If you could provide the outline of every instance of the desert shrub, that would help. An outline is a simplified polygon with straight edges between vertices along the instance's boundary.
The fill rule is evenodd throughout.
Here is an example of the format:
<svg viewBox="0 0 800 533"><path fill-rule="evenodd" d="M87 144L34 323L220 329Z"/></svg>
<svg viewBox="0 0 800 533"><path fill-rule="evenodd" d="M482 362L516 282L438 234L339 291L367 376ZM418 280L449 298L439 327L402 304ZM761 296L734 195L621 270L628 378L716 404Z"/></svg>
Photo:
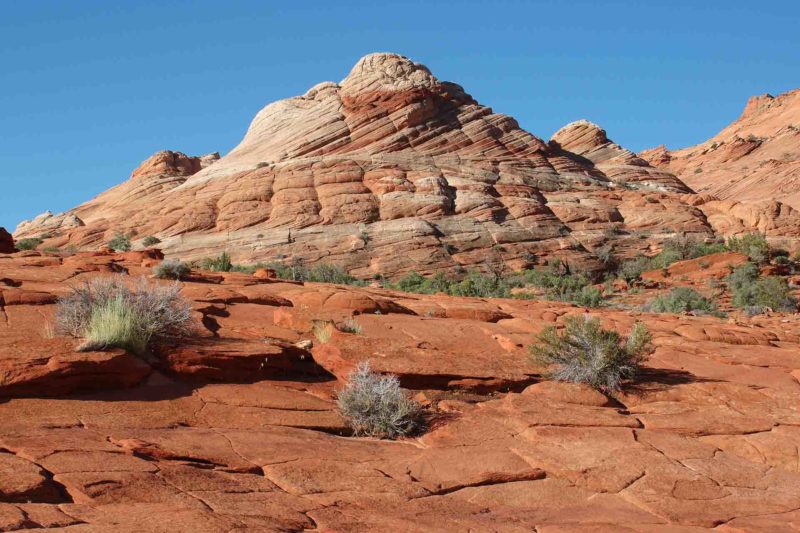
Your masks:
<svg viewBox="0 0 800 533"><path fill-rule="evenodd" d="M226 252L222 252L219 256L211 258L205 258L199 261L200 267L205 270L220 272L230 272L234 266L231 260L230 255Z"/></svg>
<svg viewBox="0 0 800 533"><path fill-rule="evenodd" d="M748 256L750 260L759 263L765 263L770 257L770 247L764 235L759 233L750 233L737 237L729 237L727 241L727 247L732 251L738 252Z"/></svg>
<svg viewBox="0 0 800 533"><path fill-rule="evenodd" d="M652 350L650 333L642 323L634 323L627 340L623 339L616 331L603 329L598 319L585 316L571 316L566 318L565 330L560 335L554 326L546 329L538 336L538 343L530 347L531 353L536 362L550 368L549 374L552 379L577 383L584 383L605 392L613 392L619 390L624 381L634 378L640 366Z"/></svg>
<svg viewBox="0 0 800 533"><path fill-rule="evenodd" d="M153 269L154 277L161 279L168 279L179 280L188 276L191 270L187 264L181 261L168 259L163 261Z"/></svg>
<svg viewBox="0 0 800 533"><path fill-rule="evenodd" d="M421 406L407 395L400 385L398 378L392 375L383 376L371 371L369 364L362 361L349 376L346 386L337 392L337 405L340 412L356 436L366 436L390 439L410 435L422 429L423 421Z"/></svg>
<svg viewBox="0 0 800 533"><path fill-rule="evenodd" d="M121 233L117 232L113 238L108 242L108 247L115 251L119 252L123 252L130 251L132 247L129 237Z"/></svg>
<svg viewBox="0 0 800 533"><path fill-rule="evenodd" d="M787 311L792 312L797 310L797 302L792 296L787 281L783 278L776 276L761 277L758 267L752 263L746 263L736 268L727 279L728 284L732 297L732 303L735 307L743 309L749 314L758 314L770 309L774 311Z"/></svg>
<svg viewBox="0 0 800 533"><path fill-rule="evenodd" d="M363 328L354 318L350 317L338 325L337 329L342 332L349 333L357 334L361 334Z"/></svg>
<svg viewBox="0 0 800 533"><path fill-rule="evenodd" d="M86 339L80 349L91 350L118 347L127 349L135 353L143 354L153 339L185 335L191 332L191 305L179 295L180 288L177 284L170 286L151 285L143 277L131 290L120 277L92 278L80 286L72 288L72 292L58 301L56 313L56 332Z"/></svg>
<svg viewBox="0 0 800 533"><path fill-rule="evenodd" d="M271 269L275 271L278 278L296 281L303 281L361 286L365 285L365 282L356 278L351 275L343 268L339 266L322 263L307 267L301 260L291 264L283 263L258 264L257 267L263 267Z"/></svg>
<svg viewBox="0 0 800 533"><path fill-rule="evenodd" d="M25 251L30 250L34 250L43 243L43 240L38 238L25 238L17 241L16 240L15 247L19 250Z"/></svg>
<svg viewBox="0 0 800 533"><path fill-rule="evenodd" d="M601 290L593 286L583 286L580 290L565 294L558 298L560 301L570 302L580 306L595 308L600 306L603 301L603 295Z"/></svg>
<svg viewBox="0 0 800 533"><path fill-rule="evenodd" d="M667 269L672 263L685 259L679 250L666 248L656 255L651 258L646 266L646 270L663 269Z"/></svg>
<svg viewBox="0 0 800 533"><path fill-rule="evenodd" d="M312 331L315 337L319 343L324 344L330 341L333 335L335 328L334 324L328 321L315 321L312 327Z"/></svg>
<svg viewBox="0 0 800 533"><path fill-rule="evenodd" d="M595 255L601 264L604 271L610 271L615 270L618 266L618 262L616 257L614 254L614 249L612 245L606 245L595 250Z"/></svg>
<svg viewBox="0 0 800 533"><path fill-rule="evenodd" d="M48 253L55 254L60 252L60 249L56 246L47 246L42 249L42 252Z"/></svg>
<svg viewBox="0 0 800 533"><path fill-rule="evenodd" d="M678 314L686 312L698 311L704 313L714 314L718 313L716 304L711 300L705 297L697 291L689 287L682 287L675 287L668 293L657 297L649 301L644 307L645 311L657 313L673 313Z"/></svg>
<svg viewBox="0 0 800 533"><path fill-rule="evenodd" d="M398 280L395 284L387 283L387 286L405 292L424 294L431 293L429 288L430 284L429 280L421 275L417 271L413 271L402 278Z"/></svg>
<svg viewBox="0 0 800 533"><path fill-rule="evenodd" d="M146 236L142 241L142 245L147 248L148 248L152 247L161 243L161 240L154 236Z"/></svg>
<svg viewBox="0 0 800 533"><path fill-rule="evenodd" d="M429 294L442 293L454 296L483 297L489 297L506 298L511 296L510 287L519 285L519 280L508 278L493 274L483 274L479 272L471 271L461 279L451 278L440 272L429 278L424 277L416 272L409 273L395 283L385 283L385 287L408 292L423 294Z"/></svg>
<svg viewBox="0 0 800 533"><path fill-rule="evenodd" d="M625 261L621 264L617 272L617 276L629 283L638 280L643 272L651 269L650 259L642 255L640 255L633 259Z"/></svg>
<svg viewBox="0 0 800 533"><path fill-rule="evenodd" d="M339 266L321 263L313 266L307 270L304 281L339 284L350 285L358 285L363 283L352 276L343 268Z"/></svg>
<svg viewBox="0 0 800 533"><path fill-rule="evenodd" d="M510 297L510 288L508 284L501 276L492 274L482 274L478 272L469 272L465 278L459 281L452 283L448 288L447 293L454 296L479 297L490 298L488 297L501 298L505 298Z"/></svg>

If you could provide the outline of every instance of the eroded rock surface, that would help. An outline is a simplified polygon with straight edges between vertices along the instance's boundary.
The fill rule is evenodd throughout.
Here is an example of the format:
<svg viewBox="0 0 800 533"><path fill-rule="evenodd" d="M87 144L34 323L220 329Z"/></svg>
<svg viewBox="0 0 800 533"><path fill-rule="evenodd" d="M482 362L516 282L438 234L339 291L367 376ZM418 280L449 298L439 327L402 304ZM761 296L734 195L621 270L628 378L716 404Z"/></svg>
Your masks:
<svg viewBox="0 0 800 533"><path fill-rule="evenodd" d="M430 274L440 270L518 268L555 256L588 270L597 268L596 251L613 240L617 250L632 257L650 245L639 238L644 232L659 240L681 231L709 237L717 233L739 233L757 228L770 234L789 226L788 234L800 234L800 215L783 208L778 221L768 218L774 210L728 217L726 206L712 206L714 223L682 180L609 140L601 127L582 121L566 126L548 143L520 128L516 121L477 102L461 86L437 79L426 67L401 56L382 53L363 57L340 83L325 82L296 97L273 103L258 112L241 143L225 156L190 157L177 152L158 152L133 172L129 180L63 215L46 214L18 225L15 237L46 236L46 246L100 248L118 232L130 234L137 247L146 236L156 236L167 255L189 260L229 251L237 262L292 261L338 263L359 277L399 275L412 270Z"/></svg>
<svg viewBox="0 0 800 533"><path fill-rule="evenodd" d="M706 142L691 147L671 151L662 146L643 152L639 155L653 165L673 173L698 192L711 194L723 200L767 205L771 202L779 202L800 210L800 107L800 90L796 89L776 96L767 94L753 97L749 99L740 117Z"/></svg>
<svg viewBox="0 0 800 533"><path fill-rule="evenodd" d="M193 272L182 293L193 301L198 319L197 336L182 343L160 346L147 361L121 352L74 353L75 341L48 334L56 297L90 276L149 274L150 253L82 254L64 258L21 253L0 257L0 530L123 531L505 531L625 530L630 531L780 531L797 522L800 505L800 381L800 319L797 314L728 319L589 310L554 302L460 298L308 283L302 284L245 275ZM526 353L535 333L573 313L597 314L607 326L625 332L636 319L647 323L657 347L640 381L616 399L581 386L545 381ZM378 370L395 373L435 415L427 434L393 442L349 437L332 398L353 365L365 358ZM311 332L314 321L340 322L351 317L362 327L360 334L338 332L321 345ZM709 259L709 276L740 259L733 253ZM697 268L688 262L673 264L674 276L692 278Z"/></svg>

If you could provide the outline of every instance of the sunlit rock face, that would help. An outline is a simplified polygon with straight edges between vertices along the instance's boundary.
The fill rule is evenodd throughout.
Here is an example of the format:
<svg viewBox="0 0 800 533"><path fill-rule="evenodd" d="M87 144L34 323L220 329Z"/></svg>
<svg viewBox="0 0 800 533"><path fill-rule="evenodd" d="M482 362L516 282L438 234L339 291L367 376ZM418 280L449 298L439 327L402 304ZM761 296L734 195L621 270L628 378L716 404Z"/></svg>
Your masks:
<svg viewBox="0 0 800 533"><path fill-rule="evenodd" d="M622 255L645 251L651 243L638 237L644 233L657 238L684 231L710 237L715 231L687 185L667 171L656 169L634 154L608 140L602 128L582 120L564 127L548 144L519 127L515 120L480 104L456 84L440 81L424 66L396 54L380 53L361 58L341 83L322 82L300 96L269 104L257 114L240 144L228 154L190 157L178 152L160 151L142 164L127 181L61 216L46 214L18 226L15 236L46 236L48 245L97 248L119 232L131 235L134 242L147 236L158 236L166 255L192 259L228 251L237 262L292 261L339 263L358 276L394 276L413 270L425 273L471 269L521 268L556 256L586 270L598 267L593 251L613 239ZM719 226L740 228L739 220Z"/></svg>

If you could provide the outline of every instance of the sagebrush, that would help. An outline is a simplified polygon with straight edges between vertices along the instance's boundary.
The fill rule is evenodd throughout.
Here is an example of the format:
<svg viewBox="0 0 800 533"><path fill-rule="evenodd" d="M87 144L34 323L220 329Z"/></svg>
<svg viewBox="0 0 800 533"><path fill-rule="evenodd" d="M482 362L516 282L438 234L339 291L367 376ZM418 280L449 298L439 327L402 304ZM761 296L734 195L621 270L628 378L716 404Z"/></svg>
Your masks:
<svg viewBox="0 0 800 533"><path fill-rule="evenodd" d="M346 386L337 393L337 405L340 412L356 436L366 436L390 439L414 434L423 428L423 413L420 404L410 398L400 386L398 378L393 375L381 375L372 371L368 363L362 361L349 376Z"/></svg>
<svg viewBox="0 0 800 533"><path fill-rule="evenodd" d="M163 279L168 279L179 280L183 279L189 275L191 270L188 264L178 260L164 260L153 269L153 273L156 278Z"/></svg>
<svg viewBox="0 0 800 533"><path fill-rule="evenodd" d="M603 329L599 320L585 316L570 316L565 318L565 328L560 334L555 327L546 328L538 337L538 342L530 347L531 353L536 362L547 367L551 378L556 380L587 384L604 392L612 393L620 389L624 381L635 377L641 365L652 351L651 336L645 325L639 322L634 324L627 338L623 339L616 331Z"/></svg>
<svg viewBox="0 0 800 533"><path fill-rule="evenodd" d="M43 243L43 240L38 238L24 238L16 241L15 246L18 250L25 251L30 250L34 250Z"/></svg>
<svg viewBox="0 0 800 533"><path fill-rule="evenodd" d="M683 286L672 288L668 293L659 296L649 301L644 307L645 311L657 313L670 313L679 314L687 312L698 312L704 314L718 314L717 305L711 300L692 288Z"/></svg>
<svg viewBox="0 0 800 533"><path fill-rule="evenodd" d="M176 284L167 286L152 284L143 278L134 283L134 288L129 288L122 276L95 278L85 281L82 285L73 287L70 294L58 300L56 312L56 329L58 333L85 339L80 349L93 350L114 347L124 348L138 354L144 353L154 339L188 335L192 330L192 306L179 295L180 286Z"/></svg>
<svg viewBox="0 0 800 533"><path fill-rule="evenodd" d="M108 247L115 251L120 252L125 252L130 251L132 247L131 242L129 237L123 234L118 232L108 243Z"/></svg>
<svg viewBox="0 0 800 533"><path fill-rule="evenodd" d="M792 312L797 311L797 301L792 295L786 279L776 276L762 277L758 266L752 263L746 263L734 269L727 281L731 293L733 306L742 309L749 314L758 314L770 310Z"/></svg>

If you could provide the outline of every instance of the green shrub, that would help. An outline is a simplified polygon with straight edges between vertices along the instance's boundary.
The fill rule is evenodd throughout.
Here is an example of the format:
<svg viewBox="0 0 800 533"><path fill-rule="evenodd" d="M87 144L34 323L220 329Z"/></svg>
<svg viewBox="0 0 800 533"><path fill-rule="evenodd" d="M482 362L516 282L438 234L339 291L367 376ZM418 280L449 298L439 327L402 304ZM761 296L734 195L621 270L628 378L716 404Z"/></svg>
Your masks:
<svg viewBox="0 0 800 533"><path fill-rule="evenodd" d="M580 306L595 308L601 305L603 301L603 295L601 290L593 286L586 286L577 291L565 294L559 299L562 301L570 302Z"/></svg>
<svg viewBox="0 0 800 533"><path fill-rule="evenodd" d="M652 351L650 332L642 323L635 323L626 341L617 332L602 329L599 319L583 316L570 316L566 320L564 332L560 336L555 327L546 328L538 337L538 343L530 347L532 356L537 363L547 366L550 370L549 375L552 379L577 383L584 383L605 392L613 392L619 390L624 381L634 378L640 366Z"/></svg>
<svg viewBox="0 0 800 533"><path fill-rule="evenodd" d="M640 279L642 273L651 269L650 259L642 255L640 255L635 258L630 260L624 261L617 272L617 276L629 283L633 282Z"/></svg>
<svg viewBox="0 0 800 533"><path fill-rule="evenodd" d="M168 279L179 280L184 278L190 274L191 270L187 264L178 260L168 260L163 261L153 269L154 277L161 279Z"/></svg>
<svg viewBox="0 0 800 533"><path fill-rule="evenodd" d="M791 294L787 281L783 278L776 276L761 277L758 267L752 263L746 263L736 268L727 279L728 284L732 297L732 303L735 307L746 310L750 314L762 313L768 310L793 312L797 310L797 303Z"/></svg>
<svg viewBox="0 0 800 533"><path fill-rule="evenodd" d="M121 277L106 278L94 278L85 282L82 286L74 287L69 295L59 299L56 311L56 329L58 333L84 338L84 342L78 349L86 351L117 347L123 348L138 354L144 353L151 341L160 338L186 335L191 332L192 306L179 295L180 288L177 284L172 286L151 285L143 277L133 289L128 288Z"/></svg>
<svg viewBox="0 0 800 533"><path fill-rule="evenodd" d="M222 252L220 255L214 258L205 258L200 261L200 267L205 270L220 272L230 272L234 266L227 252Z"/></svg>
<svg viewBox="0 0 800 533"><path fill-rule="evenodd" d="M369 364L362 361L349 376L346 386L337 392L337 408L356 436L366 436L389 439L415 434L423 428L422 408L417 402L410 398L400 386L398 378L392 375L382 376L371 371Z"/></svg>
<svg viewBox="0 0 800 533"><path fill-rule="evenodd" d="M763 263L769 260L770 256L770 247L764 235L759 233L749 233L738 237L729 237L727 243L728 248L732 251L738 252L748 256L750 260L759 263Z"/></svg>
<svg viewBox="0 0 800 533"><path fill-rule="evenodd" d="M150 248L157 245L161 243L161 240L154 236L146 236L142 241L142 245L146 248Z"/></svg>
<svg viewBox="0 0 800 533"><path fill-rule="evenodd" d="M38 238L25 238L15 242L15 246L17 249L23 251L34 250L43 243L43 240Z"/></svg>
<svg viewBox="0 0 800 533"><path fill-rule="evenodd" d="M114 237L108 243L109 248L117 252L125 252L130 251L132 247L129 237L121 233L117 232Z"/></svg>
<svg viewBox="0 0 800 533"><path fill-rule="evenodd" d="M47 246L42 249L42 252L54 254L60 252L60 249L56 246Z"/></svg>
<svg viewBox="0 0 800 533"><path fill-rule="evenodd" d="M365 282L356 278L351 275L343 268L339 266L322 263L317 264L311 267L306 267L302 261L290 264L282 263L258 264L253 267L243 267L253 271L257 268L268 268L274 270L278 278L294 281L328 283L359 286L365 285ZM237 269L241 267L233 267Z"/></svg>
<svg viewBox="0 0 800 533"><path fill-rule="evenodd" d="M507 298L511 296L510 287L519 285L518 280L506 279L500 276L492 274L483 274L474 271L469 273L461 280L450 278L440 272L430 278L426 278L415 272L410 273L393 284L385 283L386 287L407 292L422 294L429 294L442 293L454 296Z"/></svg>
<svg viewBox="0 0 800 533"><path fill-rule="evenodd" d="M698 311L704 313L715 314L718 312L715 303L690 287L682 287L674 287L669 293L659 296L653 299L644 306L645 311L657 313L671 313L680 314L686 312L694 312Z"/></svg>

